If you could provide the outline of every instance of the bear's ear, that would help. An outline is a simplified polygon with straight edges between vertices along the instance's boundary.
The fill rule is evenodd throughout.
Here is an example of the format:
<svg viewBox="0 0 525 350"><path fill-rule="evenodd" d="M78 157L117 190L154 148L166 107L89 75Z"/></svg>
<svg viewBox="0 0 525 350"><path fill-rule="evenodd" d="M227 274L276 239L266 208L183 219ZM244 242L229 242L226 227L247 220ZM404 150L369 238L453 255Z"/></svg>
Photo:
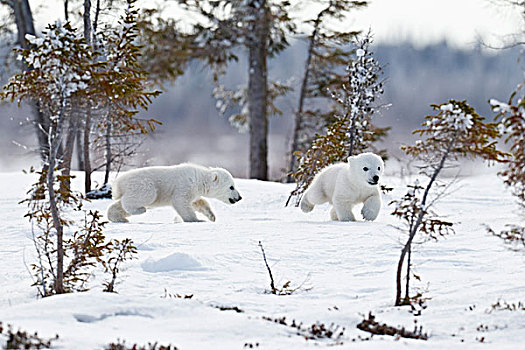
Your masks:
<svg viewBox="0 0 525 350"><path fill-rule="evenodd" d="M347 158L347 162L350 163L352 159L353 159L357 156L350 156Z"/></svg>
<svg viewBox="0 0 525 350"><path fill-rule="evenodd" d="M210 177L212 181L212 182L216 183L214 182L218 182L219 177L217 172L215 171L213 171L210 176Z"/></svg>

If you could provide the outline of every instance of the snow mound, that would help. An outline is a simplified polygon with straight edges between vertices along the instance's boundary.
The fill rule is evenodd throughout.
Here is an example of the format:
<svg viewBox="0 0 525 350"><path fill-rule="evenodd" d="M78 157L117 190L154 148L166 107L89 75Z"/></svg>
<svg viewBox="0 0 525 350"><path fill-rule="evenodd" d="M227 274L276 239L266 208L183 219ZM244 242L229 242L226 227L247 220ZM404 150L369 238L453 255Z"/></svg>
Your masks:
<svg viewBox="0 0 525 350"><path fill-rule="evenodd" d="M205 270L199 262L189 255L182 253L174 253L172 254L157 260L149 258L141 264L143 270L147 272L165 272L178 270L183 271L188 271Z"/></svg>
<svg viewBox="0 0 525 350"><path fill-rule="evenodd" d="M111 317L124 316L136 316L140 317L153 318L151 315L143 314L133 310L124 310L126 311L121 311L109 314L105 313L97 317L92 315L84 314L73 314L74 318L79 322L86 323L91 323L101 321Z"/></svg>

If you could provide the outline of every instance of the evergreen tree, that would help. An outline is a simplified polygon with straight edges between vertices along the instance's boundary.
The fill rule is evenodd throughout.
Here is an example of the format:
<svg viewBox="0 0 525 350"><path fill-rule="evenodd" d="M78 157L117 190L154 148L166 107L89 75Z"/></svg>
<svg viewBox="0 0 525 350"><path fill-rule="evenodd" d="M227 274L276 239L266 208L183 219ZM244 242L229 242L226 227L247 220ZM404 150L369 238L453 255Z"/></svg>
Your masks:
<svg viewBox="0 0 525 350"><path fill-rule="evenodd" d="M306 36L307 48L305 66L300 88L297 108L294 114L294 125L290 153L289 173L294 173L297 169L296 151L305 151L310 147L315 135L326 127L333 119L335 111L331 106L331 91L336 91L341 89L347 76L344 70L354 49L348 45L358 33L357 31L338 31L332 22L342 22L350 10L367 6L367 1L331 0L323 3L323 7L313 19L305 21L311 28L311 32ZM290 174L288 180L293 180Z"/></svg>
<svg viewBox="0 0 525 350"><path fill-rule="evenodd" d="M137 118L138 108L146 110L154 97L158 96L161 92L152 90L148 72L144 71L142 65L142 47L138 44L140 32L138 25L138 12L134 5L136 1L128 0L124 15L120 19L116 27L107 27L103 32L94 35L96 41L93 46L97 56L99 82L103 88L92 101L90 112L95 119L95 149L103 150L104 155L100 165L91 165L90 157L84 159L86 165L89 164L89 174L86 168L86 179L91 172L103 167L105 171L104 186L109 187L109 175L112 168L117 170L141 143L139 136L154 130L158 121L153 119L143 120ZM86 180L86 193L90 191L90 181ZM91 146L91 139L85 135L85 142ZM86 128L87 136L91 134L90 128ZM89 36L85 31L85 38Z"/></svg>
<svg viewBox="0 0 525 350"><path fill-rule="evenodd" d="M22 71L11 78L1 94L0 98L16 101L20 104L23 100L37 101L41 112L50 122L47 129L43 130L47 140L45 158L39 181L35 185L28 202L31 209L28 218L37 220L38 225L42 224L44 240L53 231L56 238L56 266L53 270L55 293L66 292L64 274L64 228L72 223L63 217L63 208L80 203L80 198L70 190L70 162L64 162L63 156L59 151L72 125L77 125L84 114L77 113L79 107L84 107L89 111L97 106L109 112L116 126L129 133L138 132L144 133L155 126L155 120L140 120L135 117L138 108L146 108L151 101L160 92L147 90L145 73L140 70L136 61L139 49L134 42L136 34L136 27L133 23L136 13L132 8L133 0L128 0L129 5L120 30L108 40L109 51L105 61L98 60L97 55L83 37L78 35L76 30L68 24L53 24L48 26L42 37L28 37L30 48L18 50L20 57L30 69Z"/></svg>
<svg viewBox="0 0 525 350"><path fill-rule="evenodd" d="M268 79L267 59L281 52L288 44L287 35L296 29L288 14L290 3L285 1L249 0L226 1L178 0L184 9L200 16L201 20L193 26L193 32L186 36L186 48L184 57L197 58L204 61L214 69L214 78L218 79L223 72L226 65L232 60L236 60L235 49L244 47L248 54L248 82L246 92L246 113L250 139L250 169L249 174L250 178L268 179L268 113L270 101L270 93Z"/></svg>
<svg viewBox="0 0 525 350"><path fill-rule="evenodd" d="M297 184L295 189L291 193L285 205L288 205L292 197L296 197L295 206L299 204L302 195L318 172L325 167L336 162L345 161L351 155L363 152L368 149L380 153L373 147L373 143L385 136L388 128L383 129L373 126L371 119L382 106L377 105L377 98L383 93L382 68L374 57L369 48L370 42L370 34L354 43L356 48L353 59L347 67L347 82L341 86L340 90L332 93L332 97L335 102L333 122L327 128L325 134L317 134L310 148L304 152L299 151L295 153L299 158L299 165L297 171L292 174Z"/></svg>

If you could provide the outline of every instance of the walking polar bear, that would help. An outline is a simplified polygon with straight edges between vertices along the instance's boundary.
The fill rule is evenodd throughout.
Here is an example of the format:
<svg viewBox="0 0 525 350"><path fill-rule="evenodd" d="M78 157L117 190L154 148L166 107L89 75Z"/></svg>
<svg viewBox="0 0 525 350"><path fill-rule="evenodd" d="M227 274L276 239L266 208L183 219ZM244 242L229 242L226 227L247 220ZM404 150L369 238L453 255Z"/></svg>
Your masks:
<svg viewBox="0 0 525 350"><path fill-rule="evenodd" d="M211 221L215 221L215 216L208 202L202 197L215 198L229 204L233 204L243 199L235 188L232 175L223 168L209 168L192 164L181 164L173 166L156 166L137 169L129 171L119 176L113 184L113 203L109 206L107 216L111 222L128 222L126 217L145 213L147 208L166 206L172 206L184 222L195 222L202 221L197 218L196 211L202 213Z"/></svg>
<svg viewBox="0 0 525 350"><path fill-rule="evenodd" d="M379 190L379 180L384 170L384 164L382 158L372 153L363 153L359 155L349 157L347 163L339 163L326 167L315 176L311 185L309 186L302 199L300 205L303 212L311 212L316 205L328 202L333 205L330 214L332 220L347 221L356 221L352 211L353 207L360 203L364 203L361 213L365 220L375 220L379 213L381 206L381 196Z"/></svg>

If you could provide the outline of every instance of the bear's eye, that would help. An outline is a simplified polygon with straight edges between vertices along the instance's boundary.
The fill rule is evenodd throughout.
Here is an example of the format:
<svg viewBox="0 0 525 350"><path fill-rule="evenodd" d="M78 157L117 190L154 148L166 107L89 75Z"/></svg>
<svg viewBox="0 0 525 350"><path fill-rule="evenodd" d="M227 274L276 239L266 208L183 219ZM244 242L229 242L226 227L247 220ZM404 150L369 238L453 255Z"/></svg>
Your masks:
<svg viewBox="0 0 525 350"><path fill-rule="evenodd" d="M367 171L370 170L366 167L363 168L364 171Z"/></svg>
<svg viewBox="0 0 525 350"><path fill-rule="evenodd" d="M234 186L230 186L230 190L234 190Z"/></svg>
<svg viewBox="0 0 525 350"><path fill-rule="evenodd" d="M378 167L378 170L380 170L380 167Z"/></svg>

